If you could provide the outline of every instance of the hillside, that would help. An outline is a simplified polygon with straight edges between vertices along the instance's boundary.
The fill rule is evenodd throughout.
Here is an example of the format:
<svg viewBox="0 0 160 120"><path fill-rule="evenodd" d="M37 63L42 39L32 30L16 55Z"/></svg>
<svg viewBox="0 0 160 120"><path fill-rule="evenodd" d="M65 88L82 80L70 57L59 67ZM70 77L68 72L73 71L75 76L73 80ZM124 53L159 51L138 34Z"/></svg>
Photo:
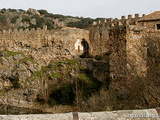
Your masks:
<svg viewBox="0 0 160 120"><path fill-rule="evenodd" d="M9 30L7 29L29 29L36 28L34 29L41 28L42 28L43 25L47 25L48 29L57 29L61 28L65 26L72 27L85 28L92 23L94 19L90 18L76 17L60 15L61 14L55 14L49 13L45 10L39 10L31 9L31 8L26 11L21 9L6 9L4 8L0 10L0 28L1 32L3 29Z"/></svg>

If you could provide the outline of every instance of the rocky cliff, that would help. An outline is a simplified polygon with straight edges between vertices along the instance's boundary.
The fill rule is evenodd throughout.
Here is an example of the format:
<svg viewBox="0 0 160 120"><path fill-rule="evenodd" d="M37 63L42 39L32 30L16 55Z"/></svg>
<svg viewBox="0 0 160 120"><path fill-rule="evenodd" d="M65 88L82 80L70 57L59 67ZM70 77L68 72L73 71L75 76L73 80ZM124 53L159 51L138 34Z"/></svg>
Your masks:
<svg viewBox="0 0 160 120"><path fill-rule="evenodd" d="M108 61L101 62L91 59L80 59L60 60L56 62L54 61L46 66L41 67L33 58L27 57L21 53L5 50L0 52L0 93L0 104L8 105L27 108L32 108L41 110L42 107L44 111L54 112L71 111L77 109L82 109L83 104L94 94L98 93L103 86L108 87L109 83L109 78L107 77L109 73L108 68ZM71 106L65 110L59 111L61 108L57 110L53 109L58 105ZM44 110L43 105L44 104L46 108Z"/></svg>
<svg viewBox="0 0 160 120"><path fill-rule="evenodd" d="M119 82L119 87L114 87L110 88L109 65L109 61L107 59L97 60L90 58L68 59L64 60L52 61L46 66L41 67L33 58L27 57L21 53L4 50L0 52L0 104L15 106L20 107L36 109L41 110L45 112L66 112L78 110L81 111L101 111L105 110L128 109L134 109L156 107L159 100L158 91L154 85L155 83L146 80L141 78L132 78L132 82L123 81Z"/></svg>
<svg viewBox="0 0 160 120"><path fill-rule="evenodd" d="M6 104L16 106L26 106L31 105L34 100L35 100L39 87L39 81L35 79L33 82L30 78L35 72L40 70L41 68L41 66L36 63L33 59L33 58L26 57L24 54L20 53L13 52L5 50L0 52L0 90L1 88L0 95L0 103L2 104Z"/></svg>

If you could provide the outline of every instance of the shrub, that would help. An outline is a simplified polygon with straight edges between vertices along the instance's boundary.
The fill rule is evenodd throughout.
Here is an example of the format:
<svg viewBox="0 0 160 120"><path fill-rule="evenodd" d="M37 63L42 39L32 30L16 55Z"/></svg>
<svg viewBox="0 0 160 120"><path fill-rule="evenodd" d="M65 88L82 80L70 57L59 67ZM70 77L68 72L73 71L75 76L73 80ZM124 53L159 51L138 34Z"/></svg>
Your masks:
<svg viewBox="0 0 160 120"><path fill-rule="evenodd" d="M37 102L44 104L42 103L45 103L45 101L42 95L41 94L37 94L37 100L36 98Z"/></svg>
<svg viewBox="0 0 160 120"><path fill-rule="evenodd" d="M4 15L0 15L0 21L1 25L7 25L7 17Z"/></svg>
<svg viewBox="0 0 160 120"><path fill-rule="evenodd" d="M81 18L81 21L75 22L70 22L66 25L69 27L74 27L81 28L82 29L88 27L91 23L92 25L93 19L89 18Z"/></svg>
<svg viewBox="0 0 160 120"><path fill-rule="evenodd" d="M51 106L51 107L55 105L57 103L56 100L55 100L51 98L50 98L48 102L49 106Z"/></svg>
<svg viewBox="0 0 160 120"><path fill-rule="evenodd" d="M49 14L48 13L47 11L42 9L43 10L37 10L41 15L45 14Z"/></svg>
<svg viewBox="0 0 160 120"><path fill-rule="evenodd" d="M3 9L2 8L0 12L2 13L5 13L6 11L6 9L4 8Z"/></svg>
<svg viewBox="0 0 160 120"><path fill-rule="evenodd" d="M39 15L35 14L32 16L30 17L32 18L39 19Z"/></svg>
<svg viewBox="0 0 160 120"><path fill-rule="evenodd" d="M56 103L65 105L69 104L73 104L73 103L75 99L75 95L73 91L73 85L69 84L67 85L65 85L60 87L53 92L50 97L55 104L56 101Z"/></svg>
<svg viewBox="0 0 160 120"><path fill-rule="evenodd" d="M16 23L16 22L19 17L20 16L16 16L11 19L11 23Z"/></svg>
<svg viewBox="0 0 160 120"><path fill-rule="evenodd" d="M22 22L26 22L30 23L30 17L28 16L26 16L22 18Z"/></svg>
<svg viewBox="0 0 160 120"><path fill-rule="evenodd" d="M44 18L37 18L36 21L37 25L36 23L37 27L43 27L43 23L45 22Z"/></svg>
<svg viewBox="0 0 160 120"><path fill-rule="evenodd" d="M49 30L54 29L54 22L50 21L52 20L47 20L45 24L46 26L47 24L47 29Z"/></svg>
<svg viewBox="0 0 160 120"><path fill-rule="evenodd" d="M17 12L17 10L15 9L10 9L9 7L8 11L11 12Z"/></svg>
<svg viewBox="0 0 160 120"><path fill-rule="evenodd" d="M110 110L111 109L109 105L109 96L107 92L106 91L102 91L104 92L96 93L92 94L90 98L86 100L82 106L81 105L81 110L86 112L101 111Z"/></svg>
<svg viewBox="0 0 160 120"><path fill-rule="evenodd" d="M18 9L19 12L26 12L26 11L22 9Z"/></svg>

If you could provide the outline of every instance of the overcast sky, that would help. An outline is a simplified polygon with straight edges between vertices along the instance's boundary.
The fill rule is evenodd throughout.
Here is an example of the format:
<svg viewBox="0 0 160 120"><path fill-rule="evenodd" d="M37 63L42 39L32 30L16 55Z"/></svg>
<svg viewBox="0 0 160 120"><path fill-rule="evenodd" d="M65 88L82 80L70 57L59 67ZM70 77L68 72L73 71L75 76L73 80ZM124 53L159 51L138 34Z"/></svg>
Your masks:
<svg viewBox="0 0 160 120"><path fill-rule="evenodd" d="M160 11L160 0L0 0L0 8L5 8L22 9L27 10L28 8L43 9L44 9L51 13L56 14L70 15L73 16L85 17L98 18L96 17L111 18L119 18L124 15L126 16L132 13L133 17L135 13L140 13L140 15L144 14L148 14L155 11Z"/></svg>

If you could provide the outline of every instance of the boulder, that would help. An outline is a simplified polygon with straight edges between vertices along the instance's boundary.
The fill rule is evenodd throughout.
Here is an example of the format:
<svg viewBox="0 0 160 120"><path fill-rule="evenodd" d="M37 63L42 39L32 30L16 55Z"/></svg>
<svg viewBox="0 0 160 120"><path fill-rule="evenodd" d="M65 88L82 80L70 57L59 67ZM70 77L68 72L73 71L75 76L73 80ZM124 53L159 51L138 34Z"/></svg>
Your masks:
<svg viewBox="0 0 160 120"><path fill-rule="evenodd" d="M31 13L34 14L41 16L40 15L40 13L36 10L32 8L30 8L26 11Z"/></svg>

